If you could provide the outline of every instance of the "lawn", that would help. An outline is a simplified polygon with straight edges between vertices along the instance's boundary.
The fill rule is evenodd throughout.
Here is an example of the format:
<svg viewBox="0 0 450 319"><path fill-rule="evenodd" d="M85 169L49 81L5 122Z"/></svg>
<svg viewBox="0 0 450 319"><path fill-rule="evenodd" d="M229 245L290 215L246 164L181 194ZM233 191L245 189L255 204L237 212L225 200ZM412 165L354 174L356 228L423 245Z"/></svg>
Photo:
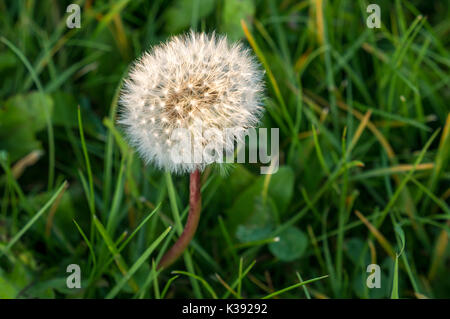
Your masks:
<svg viewBox="0 0 450 319"><path fill-rule="evenodd" d="M449 81L450 7L447 1L404 0L228 0L72 1L80 7L80 27L70 28L70 1L0 1L0 274L0 298L450 298L450 215L449 202L450 98ZM230 42L239 41L250 50L264 72L264 114L259 127L279 129L279 169L275 174L260 175L260 163L209 165L201 174L202 211L197 233L182 257L166 270L156 266L182 232L189 207L189 175L169 173L143 161L128 142L123 129L117 122L120 92L133 61L153 46L190 30L226 34ZM381 28L369 28L367 7L371 3L379 4ZM68 265L79 265L80 289L70 286L74 268ZM380 288L369 288L377 281Z"/></svg>

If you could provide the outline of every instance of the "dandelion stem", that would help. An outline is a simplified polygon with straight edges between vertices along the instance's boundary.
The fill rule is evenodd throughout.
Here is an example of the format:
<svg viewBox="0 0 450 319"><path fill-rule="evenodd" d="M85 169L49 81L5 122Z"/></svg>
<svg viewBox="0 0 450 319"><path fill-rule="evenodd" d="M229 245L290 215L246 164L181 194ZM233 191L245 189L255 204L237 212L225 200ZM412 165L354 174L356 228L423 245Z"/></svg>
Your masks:
<svg viewBox="0 0 450 319"><path fill-rule="evenodd" d="M168 268L184 251L187 247L194 236L199 222L201 209L201 193L200 172L197 170L190 174L190 189L189 212L186 224L183 231L181 235L174 245L170 249L162 258L158 266L158 269L164 268Z"/></svg>

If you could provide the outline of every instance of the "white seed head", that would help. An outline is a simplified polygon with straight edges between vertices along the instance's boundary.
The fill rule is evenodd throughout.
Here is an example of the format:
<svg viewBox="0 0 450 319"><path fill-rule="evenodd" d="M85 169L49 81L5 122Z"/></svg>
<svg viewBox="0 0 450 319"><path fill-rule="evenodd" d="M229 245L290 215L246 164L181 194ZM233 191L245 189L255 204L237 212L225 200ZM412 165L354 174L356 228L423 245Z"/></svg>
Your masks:
<svg viewBox="0 0 450 319"><path fill-rule="evenodd" d="M159 167L177 173L192 172L197 169L203 170L208 163L204 162L181 163L173 160L168 147L173 143L167 143L175 129L187 129L193 138L194 147L208 147L222 153L233 149L234 143L220 134L204 138L202 132L208 129L223 131L231 129L236 133L258 125L262 112L263 74L250 51L238 43L229 44L225 36L192 32L186 35L172 37L168 42L156 46L150 51L145 53L135 64L126 80L121 94L119 123L123 125L130 141L137 149L142 158L148 163L153 163ZM235 139L242 139L237 133Z"/></svg>

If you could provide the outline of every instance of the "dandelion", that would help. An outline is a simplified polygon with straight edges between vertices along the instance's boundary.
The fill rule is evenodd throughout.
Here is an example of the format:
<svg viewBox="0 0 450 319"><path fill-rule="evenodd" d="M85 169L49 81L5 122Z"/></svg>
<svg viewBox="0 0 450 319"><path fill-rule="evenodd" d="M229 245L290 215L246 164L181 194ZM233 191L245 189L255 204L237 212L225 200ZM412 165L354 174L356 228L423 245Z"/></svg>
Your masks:
<svg viewBox="0 0 450 319"><path fill-rule="evenodd" d="M212 129L223 132L227 129L232 129L237 140L242 138L241 132L258 124L263 109L261 103L263 87L262 80L263 75L249 50L238 43L230 44L225 37L213 34L197 33L192 32L186 35L177 36L145 53L135 64L126 80L121 96L121 109L119 123L123 125L129 140L146 163L151 163L164 170L175 173L190 173L190 210L183 234L161 261L160 266L167 267L182 253L195 233L200 213L200 173L210 163L202 159L195 161L176 161L169 149L176 146L170 142L174 132L178 129L185 129L194 140L193 148L204 149L207 145L210 151L218 153L228 152L233 149L235 140L231 140L220 133L204 137L197 124L201 122L201 129Z"/></svg>

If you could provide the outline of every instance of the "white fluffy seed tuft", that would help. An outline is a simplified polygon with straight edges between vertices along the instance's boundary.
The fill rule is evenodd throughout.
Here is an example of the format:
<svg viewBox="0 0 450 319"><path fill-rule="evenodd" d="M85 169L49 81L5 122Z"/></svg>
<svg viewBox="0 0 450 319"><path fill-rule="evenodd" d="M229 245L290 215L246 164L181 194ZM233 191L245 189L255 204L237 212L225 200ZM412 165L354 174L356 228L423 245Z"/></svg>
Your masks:
<svg viewBox="0 0 450 319"><path fill-rule="evenodd" d="M219 132L231 129L236 133L236 139L241 139L239 132L257 126L263 110L261 102L263 89L263 74L250 51L238 43L229 44L225 36L192 32L186 35L172 37L168 42L156 46L150 51L145 53L135 64L125 82L120 99L120 114L119 123L123 125L129 139L146 163L153 163L160 168L176 173L191 172L204 169L208 162L204 161L190 162L182 162L174 161L169 151L172 134L177 128L187 129L193 138L194 147L203 148L207 145L216 152L227 152L233 150L235 141L231 141L222 134L217 134L205 137L202 132L208 129L213 129Z"/></svg>

